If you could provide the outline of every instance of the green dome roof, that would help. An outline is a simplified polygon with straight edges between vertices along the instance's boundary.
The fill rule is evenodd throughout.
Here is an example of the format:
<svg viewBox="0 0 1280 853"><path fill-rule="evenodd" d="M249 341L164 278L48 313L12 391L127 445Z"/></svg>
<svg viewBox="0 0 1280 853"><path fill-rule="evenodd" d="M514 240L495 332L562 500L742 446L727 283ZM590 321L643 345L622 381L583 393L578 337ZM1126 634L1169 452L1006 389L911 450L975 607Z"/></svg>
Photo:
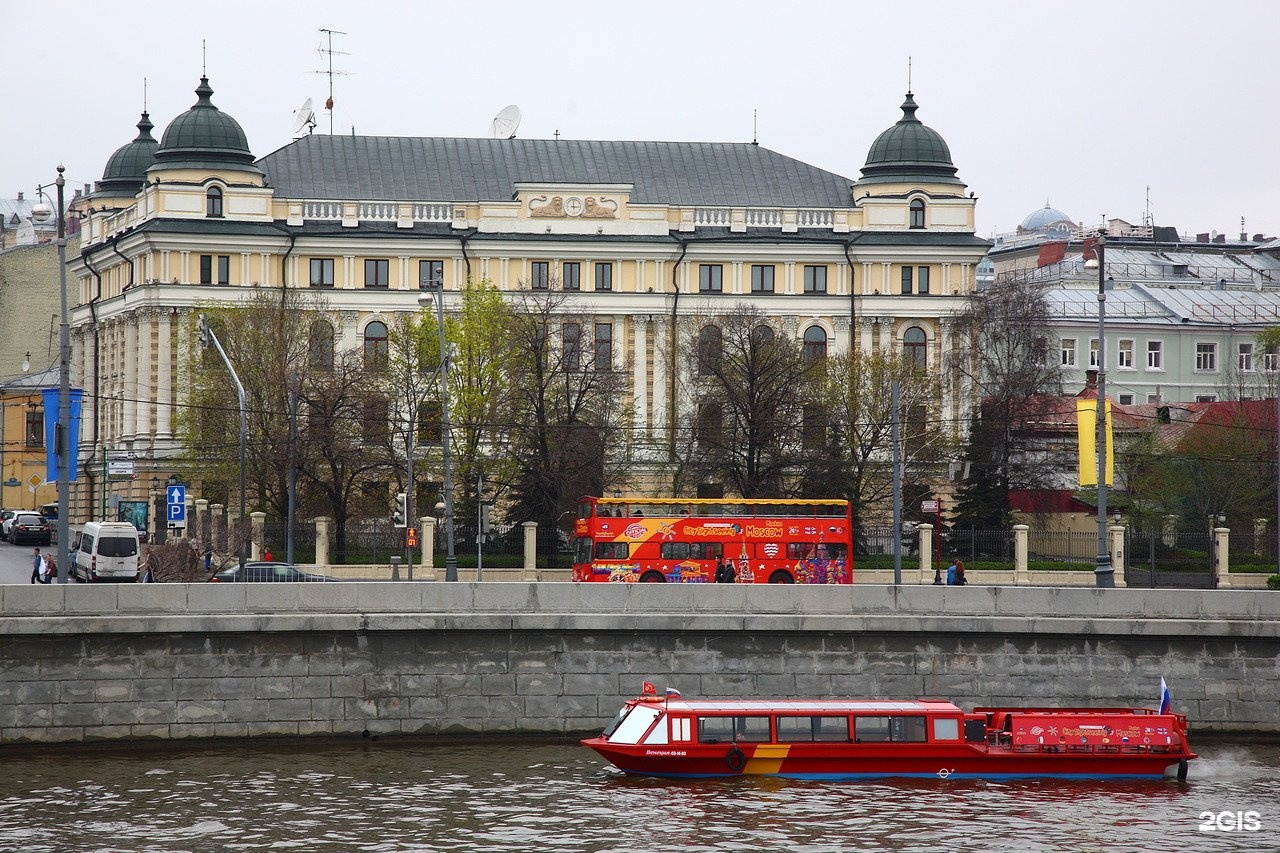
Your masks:
<svg viewBox="0 0 1280 853"><path fill-rule="evenodd" d="M902 105L903 117L894 125L880 134L870 148L859 184L916 182L962 184L957 177L948 146L938 132L922 124L915 115L918 107L910 91Z"/></svg>
<svg viewBox="0 0 1280 853"><path fill-rule="evenodd" d="M139 133L133 141L117 149L109 159L101 179L96 186L97 193L105 195L136 194L144 183L147 169L152 165L159 144L151 135L152 125L148 113L144 111L137 126Z"/></svg>
<svg viewBox="0 0 1280 853"><path fill-rule="evenodd" d="M249 148L244 132L236 120L213 105L210 99L213 91L208 84L208 77L202 77L200 85L195 91L198 97L197 104L171 121L163 133L152 170L183 168L204 169L233 169L261 173L253 164L254 158Z"/></svg>

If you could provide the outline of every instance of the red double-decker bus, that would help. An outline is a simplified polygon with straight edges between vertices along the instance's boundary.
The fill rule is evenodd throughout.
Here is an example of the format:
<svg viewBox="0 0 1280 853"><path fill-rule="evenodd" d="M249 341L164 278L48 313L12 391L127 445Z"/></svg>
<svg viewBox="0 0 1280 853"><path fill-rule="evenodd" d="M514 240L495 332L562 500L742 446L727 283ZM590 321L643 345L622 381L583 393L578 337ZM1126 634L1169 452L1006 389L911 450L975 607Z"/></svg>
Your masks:
<svg viewBox="0 0 1280 853"><path fill-rule="evenodd" d="M852 521L849 501L789 499L764 500L587 498L580 499L575 527L574 581L713 583L718 562L725 557L733 562L739 583L852 583Z"/></svg>

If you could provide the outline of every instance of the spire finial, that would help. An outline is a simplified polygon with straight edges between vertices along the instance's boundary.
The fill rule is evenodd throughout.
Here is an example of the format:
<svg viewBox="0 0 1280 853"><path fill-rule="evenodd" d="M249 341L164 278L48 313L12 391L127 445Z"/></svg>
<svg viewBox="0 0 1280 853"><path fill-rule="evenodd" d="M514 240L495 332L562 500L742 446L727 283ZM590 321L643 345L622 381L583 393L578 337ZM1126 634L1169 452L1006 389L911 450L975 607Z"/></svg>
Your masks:
<svg viewBox="0 0 1280 853"><path fill-rule="evenodd" d="M143 112L147 112L147 79L144 75L143 84L143 93L144 97Z"/></svg>
<svg viewBox="0 0 1280 853"><path fill-rule="evenodd" d="M207 77L207 40L202 39L202 76Z"/></svg>
<svg viewBox="0 0 1280 853"><path fill-rule="evenodd" d="M753 138L752 145L758 145L758 109L753 108Z"/></svg>
<svg viewBox="0 0 1280 853"><path fill-rule="evenodd" d="M910 55L908 58L908 87L907 85L908 94L912 94L912 58Z"/></svg>

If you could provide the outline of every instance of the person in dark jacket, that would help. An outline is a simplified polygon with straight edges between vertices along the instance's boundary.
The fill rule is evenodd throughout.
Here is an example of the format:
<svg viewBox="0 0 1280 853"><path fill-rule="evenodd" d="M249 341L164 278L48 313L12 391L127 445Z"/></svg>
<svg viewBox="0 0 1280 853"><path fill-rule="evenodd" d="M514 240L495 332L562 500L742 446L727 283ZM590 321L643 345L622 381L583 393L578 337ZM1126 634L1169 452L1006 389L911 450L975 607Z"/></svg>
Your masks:
<svg viewBox="0 0 1280 853"><path fill-rule="evenodd" d="M40 547L36 547L34 550L33 571L31 577L31 583L37 583L46 584L50 582L49 575L45 561L45 557L41 553Z"/></svg>
<svg viewBox="0 0 1280 853"><path fill-rule="evenodd" d="M728 559L718 558L715 578L715 583L734 583L736 580L736 570L732 561Z"/></svg>

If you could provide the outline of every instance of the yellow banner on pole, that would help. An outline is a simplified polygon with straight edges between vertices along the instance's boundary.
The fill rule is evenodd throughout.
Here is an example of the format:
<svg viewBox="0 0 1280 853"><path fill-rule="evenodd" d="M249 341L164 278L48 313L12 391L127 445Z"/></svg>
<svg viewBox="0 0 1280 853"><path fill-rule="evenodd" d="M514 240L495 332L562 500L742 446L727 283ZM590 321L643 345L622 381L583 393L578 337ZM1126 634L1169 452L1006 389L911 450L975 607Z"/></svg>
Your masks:
<svg viewBox="0 0 1280 853"><path fill-rule="evenodd" d="M1079 484L1083 486L1097 486L1096 399L1078 398L1076 403L1079 452ZM1114 483L1113 434L1112 402L1108 399L1105 403L1105 449L1106 453L1105 470L1106 485L1110 486Z"/></svg>

